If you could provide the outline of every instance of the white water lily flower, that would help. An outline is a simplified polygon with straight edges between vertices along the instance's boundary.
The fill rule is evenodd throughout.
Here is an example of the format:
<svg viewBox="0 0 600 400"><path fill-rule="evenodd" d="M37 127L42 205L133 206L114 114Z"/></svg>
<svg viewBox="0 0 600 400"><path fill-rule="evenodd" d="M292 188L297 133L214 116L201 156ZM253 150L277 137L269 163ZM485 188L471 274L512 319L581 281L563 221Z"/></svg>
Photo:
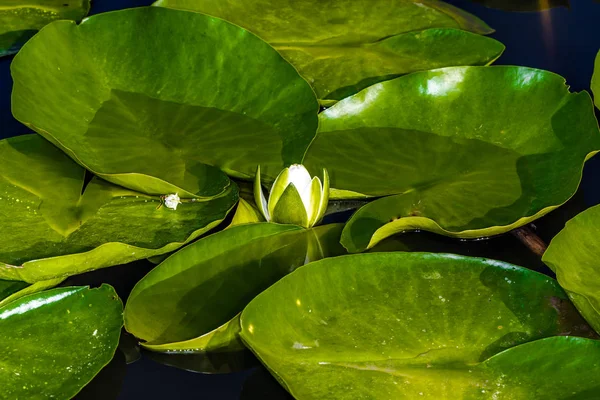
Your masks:
<svg viewBox="0 0 600 400"><path fill-rule="evenodd" d="M323 184L317 176L312 178L304 166L299 164L293 164L281 172L275 180L267 201L262 190L260 172L260 166L257 171L254 188L255 202L267 221L286 224L294 224L309 228L320 222L324 215L328 203L329 193L329 179L326 169L323 170Z"/></svg>
<svg viewBox="0 0 600 400"><path fill-rule="evenodd" d="M174 210L176 210L178 205L182 203L178 194L171 194L164 197L164 205L168 208Z"/></svg>

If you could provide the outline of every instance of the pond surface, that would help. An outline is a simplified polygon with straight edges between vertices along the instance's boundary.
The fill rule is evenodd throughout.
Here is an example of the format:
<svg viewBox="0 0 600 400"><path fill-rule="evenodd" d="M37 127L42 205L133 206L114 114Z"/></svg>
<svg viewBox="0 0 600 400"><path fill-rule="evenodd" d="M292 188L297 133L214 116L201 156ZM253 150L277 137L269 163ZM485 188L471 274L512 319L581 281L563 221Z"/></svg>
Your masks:
<svg viewBox="0 0 600 400"><path fill-rule="evenodd" d="M113 361L77 398L82 399L217 399L221 400L252 399L291 399L249 353L230 357L215 357L211 359L188 357L169 357L155 361L147 354L127 365L125 353L131 362L137 356L129 338L124 338L122 348ZM569 7L558 7L539 12L516 12L487 8L483 4L514 4L537 3L533 1L469 0L449 0L448 2L474 14L481 18L497 31L491 36L507 45L506 51L496 64L521 65L549 70L564 76L573 91L589 90L595 56L600 47L600 3L592 0L573 0ZM548 272L539 260L510 234L483 241L465 242L425 233L411 233L404 238L420 250L452 252L468 255L495 258L538 270ZM586 163L581 189L568 204L536 222L538 234L547 241L561 229L566 221L586 208L600 203L600 155ZM127 266L115 267L71 278L65 284L87 284L96 285L106 281L114 286L124 300L133 286L153 266L147 262L138 262ZM10 93L12 85L9 71L10 57L0 59L0 139L30 131L12 118L10 111ZM132 7L148 5L153 1L135 0L95 0L91 14ZM177 364L184 369L197 370L238 371L225 374L199 374L172 367L166 364ZM537 4L567 4L569 0L559 1L538 0ZM336 219L348 218L346 213Z"/></svg>

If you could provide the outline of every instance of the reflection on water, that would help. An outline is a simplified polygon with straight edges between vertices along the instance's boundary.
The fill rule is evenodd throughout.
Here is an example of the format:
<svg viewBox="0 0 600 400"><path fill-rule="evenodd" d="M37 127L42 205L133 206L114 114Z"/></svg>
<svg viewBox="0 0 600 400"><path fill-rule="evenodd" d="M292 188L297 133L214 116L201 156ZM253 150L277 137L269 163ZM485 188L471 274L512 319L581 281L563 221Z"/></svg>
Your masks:
<svg viewBox="0 0 600 400"><path fill-rule="evenodd" d="M568 8L570 5L568 0L472 0L473 2L478 3L490 8L512 12L536 12L546 10L557 7L564 7Z"/></svg>
<svg viewBox="0 0 600 400"><path fill-rule="evenodd" d="M244 350L228 352L204 353L190 353L174 354L160 353L143 350L143 355L148 358L159 363L172 367L178 368L186 371L207 374L224 374L245 371L251 368L259 366L260 363L254 355L248 350Z"/></svg>
<svg viewBox="0 0 600 400"><path fill-rule="evenodd" d="M552 60L554 58L555 54L554 33L552 25L553 24L552 17L552 13L548 12L540 12L541 26L542 27L545 40L544 42L546 50ZM539 0L538 4L541 10L545 10L550 8L549 3L551 2L548 0Z"/></svg>

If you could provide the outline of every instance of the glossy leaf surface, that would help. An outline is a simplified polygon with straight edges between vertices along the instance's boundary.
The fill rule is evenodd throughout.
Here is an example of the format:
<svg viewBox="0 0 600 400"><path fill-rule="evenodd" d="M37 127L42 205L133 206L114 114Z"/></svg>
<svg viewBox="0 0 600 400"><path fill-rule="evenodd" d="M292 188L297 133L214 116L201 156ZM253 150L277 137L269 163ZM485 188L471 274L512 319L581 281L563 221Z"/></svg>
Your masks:
<svg viewBox="0 0 600 400"><path fill-rule="evenodd" d="M1 399L70 399L96 375L112 358L116 350L123 321L122 316L122 304L112 287L105 285L96 289L81 287L71 287L55 289L27 296L0 308L0 384L2 388Z"/></svg>
<svg viewBox="0 0 600 400"><path fill-rule="evenodd" d="M87 15L90 8L90 0L29 0L25 2L21 0L3 0L0 6L0 56L10 55L17 52L22 45L40 29L47 24L53 21L61 19L78 21Z"/></svg>
<svg viewBox="0 0 600 400"><path fill-rule="evenodd" d="M559 284L563 287L586 320L600 333L600 206L596 206L583 212L568 222L565 227L552 241L543 257L543 261L556 273Z"/></svg>
<svg viewBox="0 0 600 400"><path fill-rule="evenodd" d="M112 12L91 17L78 26L66 21L56 22L46 27L22 49L10 66L14 82L12 109L16 118L54 143L85 167L104 179L147 194L177 193L182 197L213 197L228 188L229 180L216 166L235 176L252 177L259 163L268 176L275 176L286 163L299 162L316 131L318 104L311 88L273 48L252 34L227 22L201 14L155 7L149 7Z"/></svg>
<svg viewBox="0 0 600 400"><path fill-rule="evenodd" d="M379 253L330 258L299 268L256 297L241 314L242 339L290 392L298 399L390 399L394 398L463 399L565 399L600 385L598 356L600 352L600 342L587 339L562 337L533 342L554 335L572 334L578 325L585 324L558 284L547 276L519 267L491 260L427 253Z"/></svg>
<svg viewBox="0 0 600 400"><path fill-rule="evenodd" d="M374 196L386 196L362 207L351 219L344 230L342 244L352 252L362 251L394 233L417 229L463 238L475 238L503 233L536 219L561 205L574 194L580 182L583 163L600 149L600 134L589 96L586 92L570 93L563 78L550 72L522 67L499 66L495 67L457 67L416 73L372 86L356 95L342 101L320 114L320 132L307 153L304 163L313 172L327 166L333 188Z"/></svg>
<svg viewBox="0 0 600 400"><path fill-rule="evenodd" d="M245 28L267 41L287 59L311 85L321 100L338 100L353 94L371 84L414 71L457 65L486 65L498 58L505 48L502 44L492 39L477 35L491 33L491 29L476 17L441 1L391 0L361 0L350 3L340 0L319 1L267 0L228 1L214 0L159 0L154 5L199 12L225 19Z"/></svg>
<svg viewBox="0 0 600 400"><path fill-rule="evenodd" d="M238 338L239 328L239 314L252 298L282 277L306 262L343 253L343 249L339 244L342 225L338 224L317 227L307 230L291 225L281 225L269 223L260 223L235 226L202 239L174 254L154 269L136 285L127 302L125 314L125 324L128 331L146 342L143 346L154 351L168 351L181 350L198 352L242 348Z"/></svg>
<svg viewBox="0 0 600 400"><path fill-rule="evenodd" d="M175 250L185 243L199 236L223 220L237 200L237 189L233 183L223 195L209 201L183 203L174 211L163 207L156 209L161 203L160 198L131 191L94 178L85 186L85 171L58 149L37 135L26 135L0 141L0 227L11 235L0 235L0 279L18 280L32 282L63 277L103 267L121 264Z"/></svg>

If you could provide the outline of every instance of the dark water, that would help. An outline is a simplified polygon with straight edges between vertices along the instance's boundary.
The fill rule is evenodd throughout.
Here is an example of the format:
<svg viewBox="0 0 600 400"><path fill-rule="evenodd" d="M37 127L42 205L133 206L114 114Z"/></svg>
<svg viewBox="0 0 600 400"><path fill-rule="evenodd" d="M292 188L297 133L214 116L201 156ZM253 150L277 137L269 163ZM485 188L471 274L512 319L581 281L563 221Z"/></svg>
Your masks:
<svg viewBox="0 0 600 400"><path fill-rule="evenodd" d="M250 399L290 399L263 368L254 366L256 362L248 353L232 357L214 357L210 359L189 357L154 360L145 354L135 362L126 365L126 354L130 361L136 358L136 351L132 342L125 337L116 357L77 398L82 399L217 399L221 400ZM590 0L572 0L569 8L556 8L540 12L517 13L483 7L486 0L449 0L447 1L480 17L497 31L492 36L506 45L507 49L496 64L521 65L549 70L564 76L573 91L589 90L595 55L600 48L600 4ZM500 259L544 272L544 266L514 238L509 235L478 242L464 242L429 234L407 234L402 240L418 250L444 251ZM536 222L538 233L547 242L564 226L564 222L591 205L600 204L600 156L589 161L585 168L581 189L567 205ZM95 285L105 282L111 283L125 300L132 287L152 266L144 260L130 265L111 268L71 278L67 284L88 284ZM10 58L2 58L0 62L0 139L29 132L26 128L13 119L10 112L10 93L12 84L9 71ZM152 4L151 0L94 0L92 14L113 10ZM195 370L239 371L226 374L203 374L184 371L165 364L178 364L180 368ZM523 0L520 4L534 2ZM549 1L539 0L542 4Z"/></svg>

